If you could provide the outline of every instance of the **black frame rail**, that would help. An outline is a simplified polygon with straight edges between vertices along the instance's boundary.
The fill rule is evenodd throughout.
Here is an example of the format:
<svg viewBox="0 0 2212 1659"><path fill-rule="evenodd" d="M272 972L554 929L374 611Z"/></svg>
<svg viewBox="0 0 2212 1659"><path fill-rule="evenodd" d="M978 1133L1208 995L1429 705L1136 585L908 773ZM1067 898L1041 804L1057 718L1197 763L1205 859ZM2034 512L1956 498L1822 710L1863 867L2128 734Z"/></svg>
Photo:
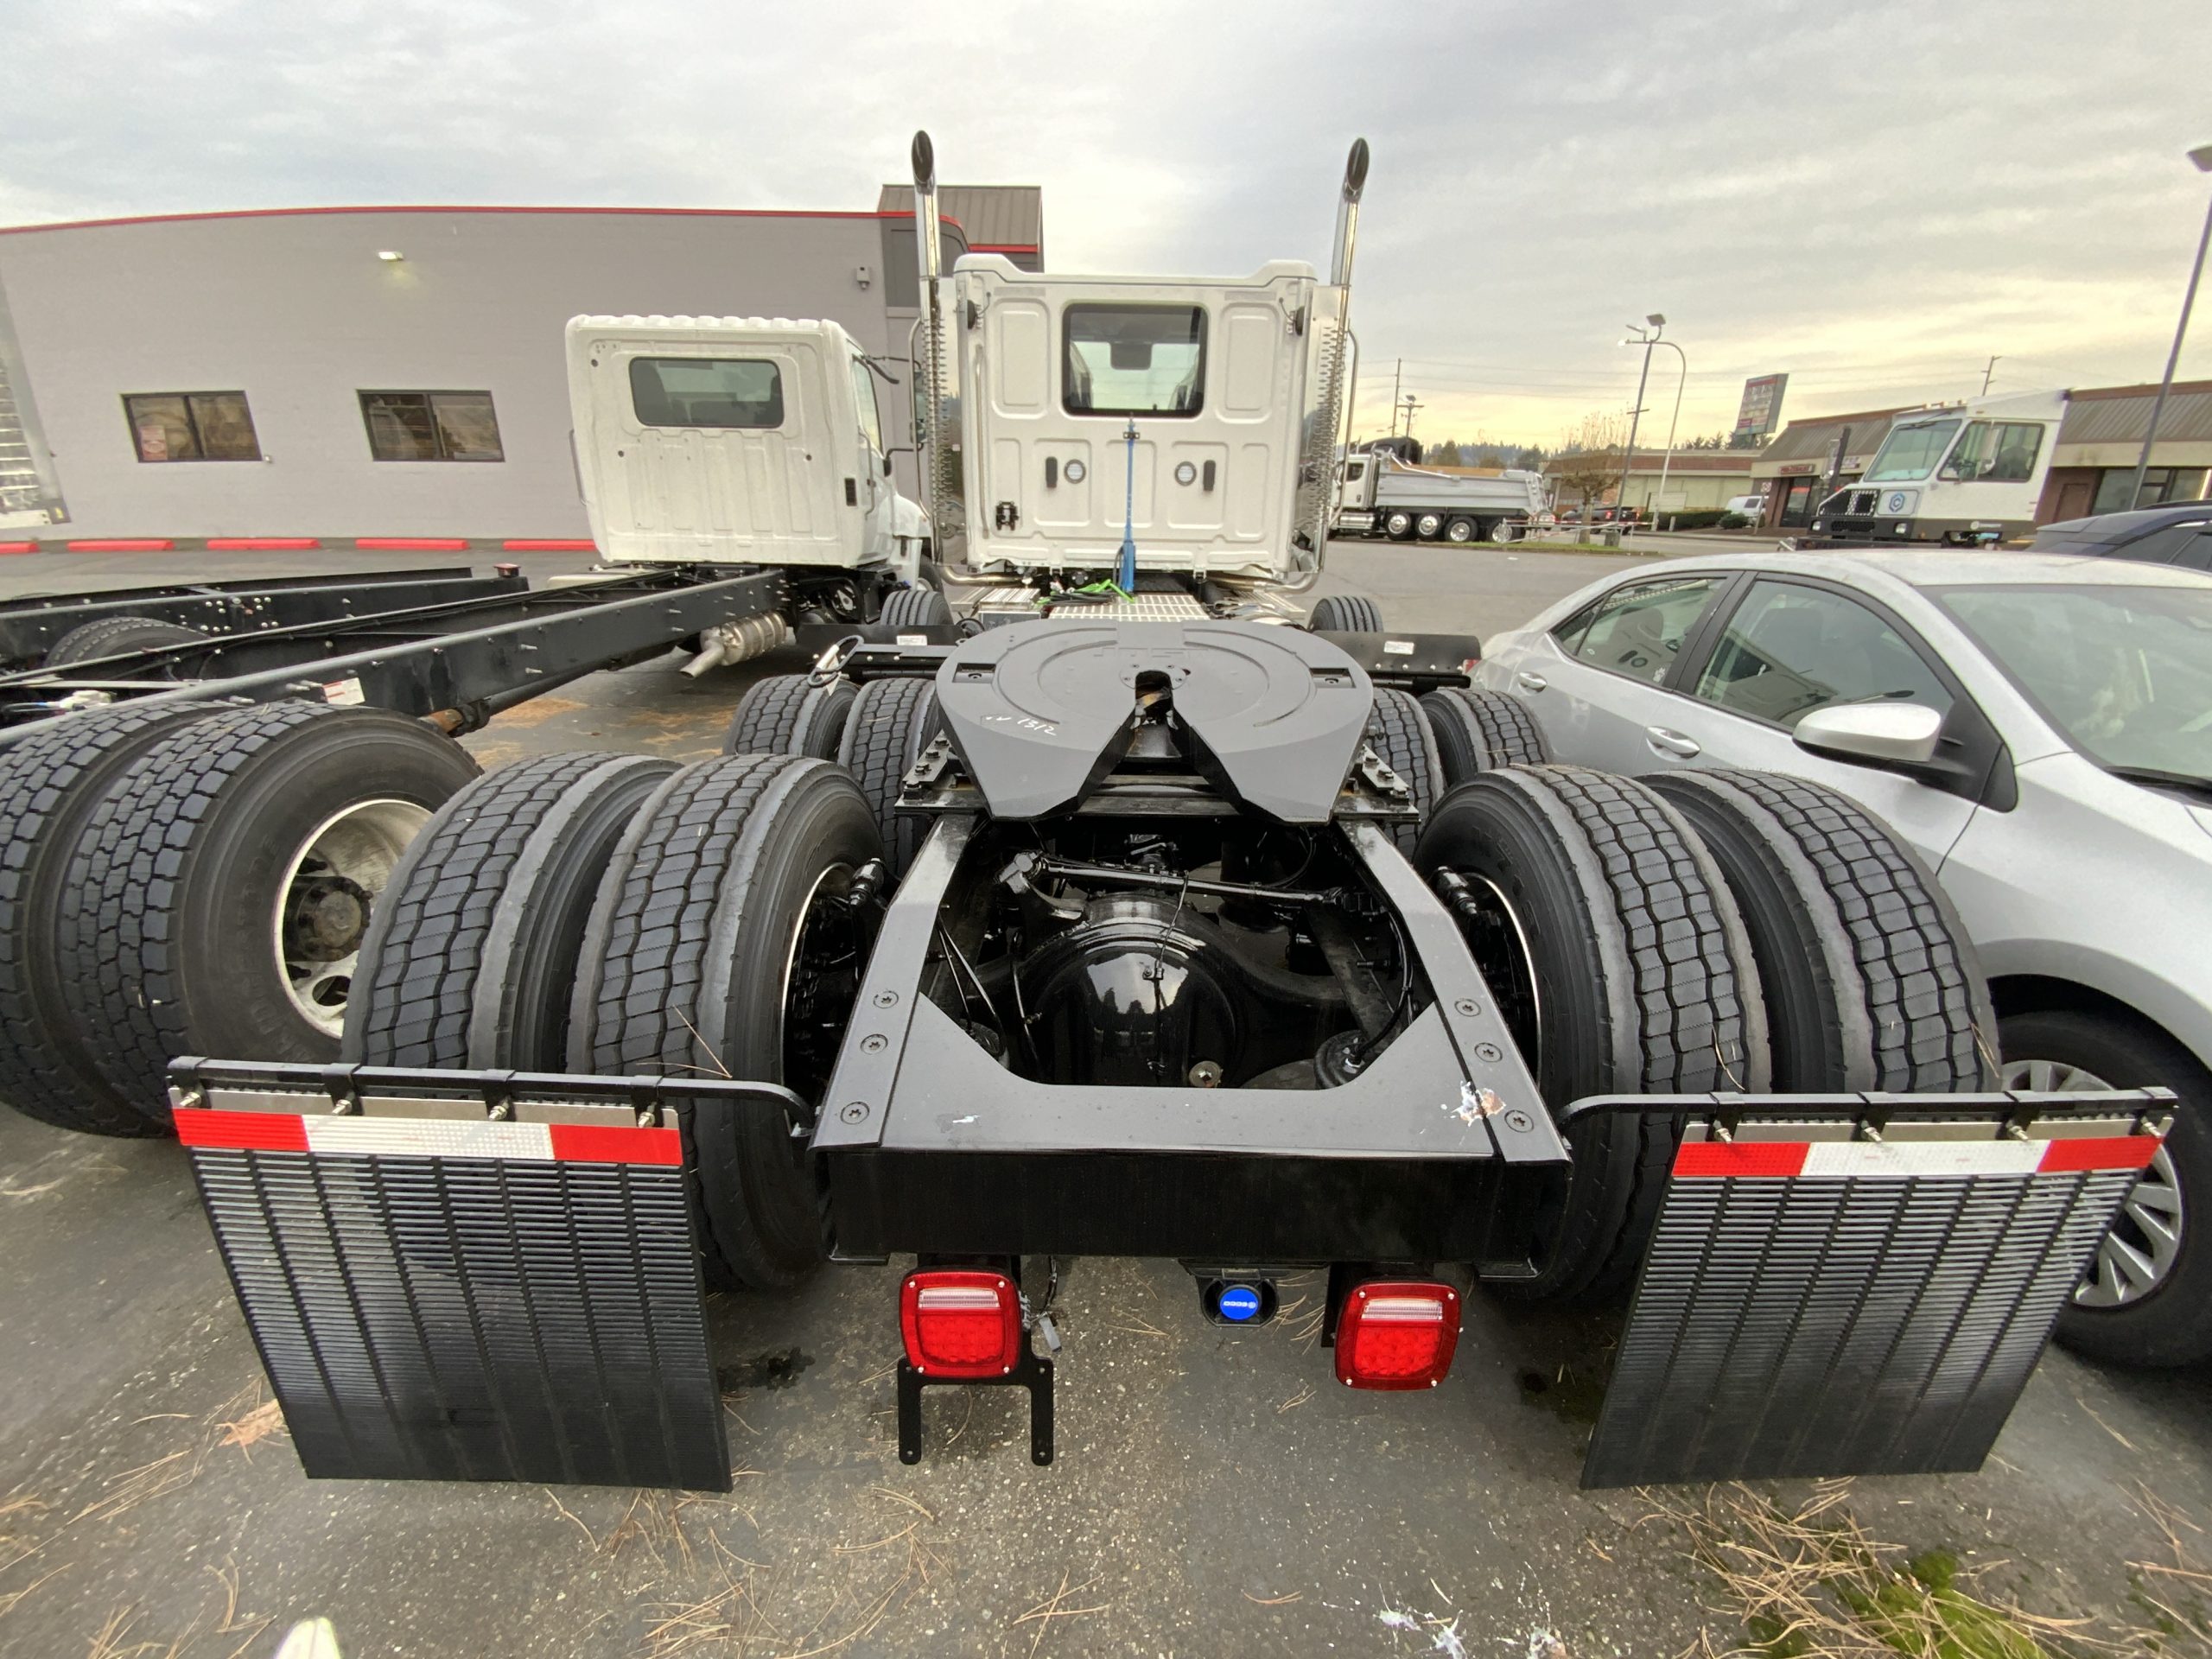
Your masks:
<svg viewBox="0 0 2212 1659"><path fill-rule="evenodd" d="M786 598L785 576L770 569L722 575L710 569L673 567L378 613L329 624L312 623L209 639L52 671L39 670L0 676L0 745L52 718L119 700L262 702L306 696L439 720L454 733L475 728L493 714L594 671L646 660L709 626L782 608Z"/></svg>
<svg viewBox="0 0 2212 1659"><path fill-rule="evenodd" d="M351 572L172 584L65 595L39 594L0 601L0 664L15 667L36 664L62 635L87 623L113 617L142 617L220 634L289 627L461 600L526 591L528 582L511 567L492 575L479 575L468 566L391 571Z"/></svg>

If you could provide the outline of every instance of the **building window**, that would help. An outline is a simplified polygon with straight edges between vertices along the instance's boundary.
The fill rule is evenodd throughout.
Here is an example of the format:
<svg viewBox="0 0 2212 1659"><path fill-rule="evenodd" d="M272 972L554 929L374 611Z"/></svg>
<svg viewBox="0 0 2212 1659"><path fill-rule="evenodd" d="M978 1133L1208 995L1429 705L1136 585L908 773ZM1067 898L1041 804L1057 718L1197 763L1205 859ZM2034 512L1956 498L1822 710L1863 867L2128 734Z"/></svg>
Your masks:
<svg viewBox="0 0 2212 1659"><path fill-rule="evenodd" d="M358 394L373 459L378 461L502 461L504 454L491 394L486 391L363 391Z"/></svg>
<svg viewBox="0 0 2212 1659"><path fill-rule="evenodd" d="M639 423L647 426L770 430L782 426L785 418L780 369L773 360L643 357L631 359L629 373L634 410Z"/></svg>
<svg viewBox="0 0 2212 1659"><path fill-rule="evenodd" d="M2134 478L2133 467L2105 470L2101 475L2088 513L2094 515L2126 511L2132 506L2145 509L2171 503L2198 499L2204 494L2208 473L2202 468L2152 467L2145 471L2141 493L2132 503L2130 499Z"/></svg>
<svg viewBox="0 0 2212 1659"><path fill-rule="evenodd" d="M1203 308L1133 304L1077 304L1066 307L1064 408L1071 414L1185 417L1198 415L1203 404L1206 321Z"/></svg>
<svg viewBox="0 0 2212 1659"><path fill-rule="evenodd" d="M262 459L245 394L239 391L125 395L123 401L140 462L205 461L257 461Z"/></svg>

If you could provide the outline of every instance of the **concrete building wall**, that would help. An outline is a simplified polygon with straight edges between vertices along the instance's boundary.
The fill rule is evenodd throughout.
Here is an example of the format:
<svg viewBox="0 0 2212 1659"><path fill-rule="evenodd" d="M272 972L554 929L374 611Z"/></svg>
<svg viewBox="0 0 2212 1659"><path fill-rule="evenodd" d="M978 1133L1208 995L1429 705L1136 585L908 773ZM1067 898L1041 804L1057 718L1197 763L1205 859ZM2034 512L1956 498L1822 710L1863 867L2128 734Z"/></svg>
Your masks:
<svg viewBox="0 0 2212 1659"><path fill-rule="evenodd" d="M12 316L17 369L35 409L69 518L43 533L58 537L371 535L571 537L588 534L572 459L561 336L568 317L588 312L832 317L871 353L904 359L913 306L912 219L869 213L427 208L281 212L39 227L0 232L0 281ZM357 395L362 390L489 391L505 458L499 461L375 461ZM126 394L244 391L264 458L257 461L141 461L122 400ZM887 442L905 442L911 427L902 372L900 386L878 385ZM956 226L947 226L945 260L965 250Z"/></svg>

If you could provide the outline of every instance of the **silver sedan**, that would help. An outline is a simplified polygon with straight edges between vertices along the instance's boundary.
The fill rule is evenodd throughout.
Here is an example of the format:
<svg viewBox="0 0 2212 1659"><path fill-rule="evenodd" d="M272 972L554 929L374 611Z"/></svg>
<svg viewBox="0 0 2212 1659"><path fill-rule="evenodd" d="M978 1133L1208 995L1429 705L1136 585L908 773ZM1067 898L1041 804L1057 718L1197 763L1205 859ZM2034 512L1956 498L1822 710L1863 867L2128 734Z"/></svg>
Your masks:
<svg viewBox="0 0 2212 1659"><path fill-rule="evenodd" d="M2185 1102L2180 1123L2129 1203L2060 1328L2075 1347L2126 1363L2171 1365L2212 1357L2212 577L2171 568L2031 554L1872 552L1732 555L1634 568L1577 592L1523 628L1488 640L1479 681L1532 710L1555 759L1634 775L1682 767L1754 768L1803 776L1842 790L1886 819L1942 877L1980 953L1998 1009L2005 1083L2038 1088L2166 1085Z"/></svg>

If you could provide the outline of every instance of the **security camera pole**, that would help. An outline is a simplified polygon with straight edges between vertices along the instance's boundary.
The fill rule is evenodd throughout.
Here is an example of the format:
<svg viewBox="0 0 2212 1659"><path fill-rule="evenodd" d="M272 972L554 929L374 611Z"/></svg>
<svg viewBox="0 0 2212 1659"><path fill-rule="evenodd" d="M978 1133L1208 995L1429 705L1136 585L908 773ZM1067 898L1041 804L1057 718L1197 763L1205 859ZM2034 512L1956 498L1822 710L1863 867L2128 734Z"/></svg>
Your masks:
<svg viewBox="0 0 2212 1659"><path fill-rule="evenodd" d="M2208 243L2212 243L2212 202L2208 202L2206 219L2185 292L2177 327L2158 392L2150 418L2130 492L2128 505L2131 510L2139 505L2152 449L2173 379L2206 257ZM2200 171L2212 173L2212 143L2193 148L2187 155Z"/></svg>
<svg viewBox="0 0 2212 1659"><path fill-rule="evenodd" d="M1631 413L1631 424L1624 451L1616 501L1616 520L1626 509L1626 489L1634 454L1636 440L1648 379L1652 346L1657 343L1666 320L1662 314L1649 314L1646 319L1649 331L1637 324L1626 325L1635 337L1634 340L1622 343L1643 343L1644 349L1637 392Z"/></svg>

